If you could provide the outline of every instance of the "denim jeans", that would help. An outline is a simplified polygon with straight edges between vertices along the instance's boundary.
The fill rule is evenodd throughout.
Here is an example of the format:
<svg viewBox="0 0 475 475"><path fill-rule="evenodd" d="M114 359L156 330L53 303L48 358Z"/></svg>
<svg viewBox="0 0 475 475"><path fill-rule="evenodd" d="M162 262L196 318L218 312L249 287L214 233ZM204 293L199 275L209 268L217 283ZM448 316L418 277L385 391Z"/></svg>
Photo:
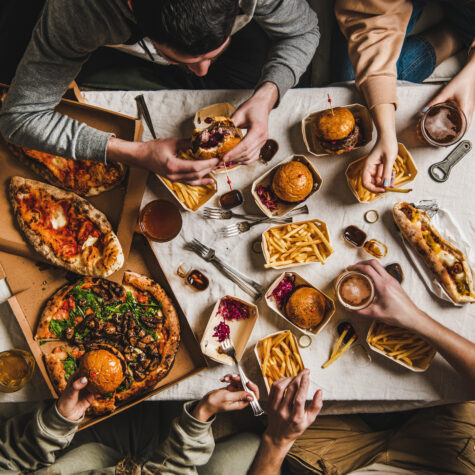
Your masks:
<svg viewBox="0 0 475 475"><path fill-rule="evenodd" d="M407 36L413 29L427 4L430 9L433 0L412 0L413 10L406 31L406 35L397 64L398 79L419 83L431 75L436 65L436 56L433 47L426 39L419 35ZM441 1L444 12L444 18L452 27L462 41L465 47L470 46L475 35L475 2L452 1ZM354 80L354 71L349 58L347 41L338 27L333 29L334 33L332 39L332 82L336 82Z"/></svg>

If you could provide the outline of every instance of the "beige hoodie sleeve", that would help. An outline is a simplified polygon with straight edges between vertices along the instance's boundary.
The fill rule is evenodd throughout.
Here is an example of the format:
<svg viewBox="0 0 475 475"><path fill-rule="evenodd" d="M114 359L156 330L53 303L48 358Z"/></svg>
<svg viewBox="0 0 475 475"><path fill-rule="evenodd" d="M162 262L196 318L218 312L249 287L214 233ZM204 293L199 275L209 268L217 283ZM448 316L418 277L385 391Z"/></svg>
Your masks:
<svg viewBox="0 0 475 475"><path fill-rule="evenodd" d="M348 41L349 56L355 72L356 84L364 96L367 105L371 108L378 104L393 103L397 108L397 100L396 87L397 73L396 64L399 57L404 40L407 26L412 13L412 2L407 0L336 0L335 7L335 15L342 31Z"/></svg>
<svg viewBox="0 0 475 475"><path fill-rule="evenodd" d="M27 471L35 470L41 467L53 464L55 460L55 452L64 449L69 445L75 434L80 421L72 422L60 415L54 403L43 404L33 413L22 414L4 421L0 421L0 470Z"/></svg>

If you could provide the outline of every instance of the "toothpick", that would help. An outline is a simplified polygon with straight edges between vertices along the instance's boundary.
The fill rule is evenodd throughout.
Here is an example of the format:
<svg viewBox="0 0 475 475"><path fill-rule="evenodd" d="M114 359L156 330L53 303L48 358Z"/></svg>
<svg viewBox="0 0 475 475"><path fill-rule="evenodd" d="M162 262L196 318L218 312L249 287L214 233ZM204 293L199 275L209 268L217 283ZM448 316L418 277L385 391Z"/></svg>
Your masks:
<svg viewBox="0 0 475 475"><path fill-rule="evenodd" d="M227 179L227 182L230 188L230 190L232 190L231 181L228 174L228 169L227 169L225 160L223 160L223 163Z"/></svg>
<svg viewBox="0 0 475 475"><path fill-rule="evenodd" d="M334 113L332 105L332 101L330 96L328 92L327 94L328 98L328 102L329 102L332 114L333 116L334 114Z"/></svg>

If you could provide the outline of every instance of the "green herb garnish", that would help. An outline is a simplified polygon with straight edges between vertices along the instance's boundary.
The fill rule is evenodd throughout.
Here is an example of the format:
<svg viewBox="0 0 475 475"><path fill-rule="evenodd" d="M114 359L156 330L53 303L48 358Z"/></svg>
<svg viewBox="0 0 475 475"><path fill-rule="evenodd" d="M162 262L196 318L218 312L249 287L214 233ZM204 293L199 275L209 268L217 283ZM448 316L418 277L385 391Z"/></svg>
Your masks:
<svg viewBox="0 0 475 475"><path fill-rule="evenodd" d="M61 360L65 371L65 378L67 382L71 376L75 373L78 368L77 361L71 354L70 352L66 352L69 354L65 360Z"/></svg>
<svg viewBox="0 0 475 475"><path fill-rule="evenodd" d="M62 338L65 331L69 326L70 320L51 320L49 324L49 330L56 336L60 338Z"/></svg>

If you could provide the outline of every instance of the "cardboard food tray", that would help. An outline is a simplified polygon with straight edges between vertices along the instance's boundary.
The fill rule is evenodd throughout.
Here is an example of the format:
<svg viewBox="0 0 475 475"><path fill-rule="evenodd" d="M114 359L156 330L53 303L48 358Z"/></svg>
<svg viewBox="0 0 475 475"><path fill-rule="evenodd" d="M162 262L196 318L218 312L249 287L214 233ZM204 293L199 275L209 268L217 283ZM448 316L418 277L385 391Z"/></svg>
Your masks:
<svg viewBox="0 0 475 475"><path fill-rule="evenodd" d="M315 122L318 116L327 109L311 113L303 119L301 125L303 140L309 153L315 156L320 157L330 155L338 155L325 152L319 141L316 139L315 130ZM369 110L364 106L360 104L351 104L353 105L344 106L351 111L358 122L363 139L360 144L352 150L356 150L368 144L372 140L373 134L373 122Z"/></svg>
<svg viewBox="0 0 475 475"><path fill-rule="evenodd" d="M252 185L251 193L259 209L268 217L282 217L292 210L299 206L307 200L321 188L322 183L322 179L319 173L313 164L303 155L292 155L275 166L255 180ZM309 195L304 200L294 203L289 203L279 200L276 210L272 212L264 205L257 194L256 189L259 185L266 186L271 186L273 175L278 167L286 163L292 162L293 161L297 161L302 163L307 166L313 176L314 184L313 188Z"/></svg>
<svg viewBox="0 0 475 475"><path fill-rule="evenodd" d="M200 343L201 351L209 358L222 364L233 365L234 361L230 356L217 352L220 345L217 339L212 336L214 332L214 327L223 319L217 315L220 302L224 298L230 298L240 302L250 308L250 315L248 319L226 321L230 328L230 336L236 349L236 358L240 360L244 352L249 339L259 315L257 306L249 302L233 296L226 295L218 300L215 305L212 312Z"/></svg>
<svg viewBox="0 0 475 475"><path fill-rule="evenodd" d="M211 117L216 117L220 116L227 117L231 118L235 111L235 107L231 104L226 102L227 103L218 103L210 105L197 111L194 117L193 122L195 129L203 130L210 125L205 122L206 118ZM226 173L226 169L228 171L234 170L240 167L241 165L237 164L235 165L227 166L225 170L224 167L213 170L212 174ZM242 131L241 133L241 139L242 137ZM238 129L239 131L242 129Z"/></svg>
<svg viewBox="0 0 475 475"><path fill-rule="evenodd" d="M262 249L266 264L270 264L270 255L265 234L269 229L273 228L277 228L287 226L287 224L272 226L262 233L261 242ZM298 225L305 223L311 222L315 223L320 230L326 238L331 245L331 241L326 223L318 219L311 219L309 220L301 221L292 223ZM285 265L274 265L270 268L277 269L283 269L291 267L295 267L299 266L319 263L319 261L309 261L305 262L297 262Z"/></svg>
<svg viewBox="0 0 475 475"><path fill-rule="evenodd" d="M265 295L265 299L267 306L299 331L313 337L323 330L335 312L335 305L334 300L327 295L322 291L307 281L297 273L293 272L284 272L271 284ZM272 295L273 291L282 280L285 277L294 277L296 286L307 286L315 289L324 296L326 303L325 315L320 324L313 328L309 329L303 329L289 320L279 308Z"/></svg>
<svg viewBox="0 0 475 475"><path fill-rule="evenodd" d="M49 342L43 345L34 339L39 318L46 302L59 288L69 282L68 277L72 275L63 270L33 262L29 259L0 251L0 276L5 275L13 296L8 301L11 308L21 328L36 362L37 366L50 390L53 397L58 397L51 382L44 363L43 355L62 343L56 342ZM207 364L204 357L182 310L150 248L143 237L136 234L128 260L125 265L125 269L140 273L151 277L161 285L173 301L179 317L181 330L181 343L173 366L169 374L162 380L148 393L120 407L111 414L100 416L87 416L81 424L80 429L93 425L135 405L206 368ZM73 278L81 278L74 274Z"/></svg>
<svg viewBox="0 0 475 475"><path fill-rule="evenodd" d="M217 180L211 175L208 176L214 181L214 189L209 191L206 195L204 195L198 203L197 207L193 209L189 207L186 203L180 200L176 193L160 175L156 174L156 176L171 194L184 210L192 212L196 212L204 205L214 196L215 196L218 191L218 187Z"/></svg>
<svg viewBox="0 0 475 475"><path fill-rule="evenodd" d="M280 334L285 332L290 331L291 336L294 338L295 346L299 355L303 362L304 368L308 367L306 366L299 348L297 340L294 334L289 330L282 330L284 331L279 331L268 335L257 342L254 348L255 355L259 366L260 372L264 381L268 394L271 389L266 378L262 371L262 356L261 352L263 341L269 338L274 337Z"/></svg>
<svg viewBox="0 0 475 475"><path fill-rule="evenodd" d="M415 164L413 157L402 143L398 143L398 154L402 157L407 168L406 174L399 184L398 182L398 187L412 182L415 178L418 172L418 170ZM368 157L364 156L349 164L345 172L347 183L353 194L360 203L369 203L381 198L388 193L374 193L368 192L372 197L368 200L362 200L350 179L350 173L353 168Z"/></svg>
<svg viewBox="0 0 475 475"><path fill-rule="evenodd" d="M375 328L378 322L374 320L367 333L366 342L372 351L376 352L384 356L394 362L401 365L414 372L422 372L426 371L429 367L434 357L437 352L435 348L430 352L424 361L420 366L412 366L401 360L396 359L390 356L383 351L375 347L369 343L370 337L373 336Z"/></svg>
<svg viewBox="0 0 475 475"><path fill-rule="evenodd" d="M118 237L126 260L133 237L133 230L138 217L139 210L149 171L130 166L127 175L123 183L114 189L91 198L87 198L92 204L106 215ZM16 224L7 195L10 178L16 175L44 182L45 180L38 176L28 167L19 163L9 150L4 140L0 137L0 159L2 163L0 170L0 183L2 187L2 197L0 201L0 214L2 218L2 225L0 229L0 250L38 260L47 261L31 247L26 242ZM134 141L140 140L143 128L140 122L131 117L111 112L104 109L63 99L55 110L104 131L113 132L116 136L125 140ZM109 279L121 281L122 275L120 270Z"/></svg>

